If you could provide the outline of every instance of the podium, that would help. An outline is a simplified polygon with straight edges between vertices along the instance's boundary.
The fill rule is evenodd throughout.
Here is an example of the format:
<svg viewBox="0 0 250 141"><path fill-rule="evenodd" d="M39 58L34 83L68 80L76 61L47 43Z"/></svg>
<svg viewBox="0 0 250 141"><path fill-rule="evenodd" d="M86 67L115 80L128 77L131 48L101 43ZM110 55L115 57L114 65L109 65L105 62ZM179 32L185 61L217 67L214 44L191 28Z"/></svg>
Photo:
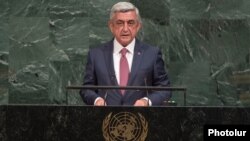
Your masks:
<svg viewBox="0 0 250 141"><path fill-rule="evenodd" d="M102 141L106 138L114 138L118 139L128 135L126 138L131 139L136 136L147 141L177 141L181 140L190 141L203 141L203 128L205 124L250 124L249 116L250 114L250 107L110 107L77 106L57 105L0 105L0 140L9 140L11 141L20 140L24 141L29 140L43 141L47 140L52 141ZM129 128L130 130L121 129L121 127ZM127 125L120 126L124 123Z"/></svg>

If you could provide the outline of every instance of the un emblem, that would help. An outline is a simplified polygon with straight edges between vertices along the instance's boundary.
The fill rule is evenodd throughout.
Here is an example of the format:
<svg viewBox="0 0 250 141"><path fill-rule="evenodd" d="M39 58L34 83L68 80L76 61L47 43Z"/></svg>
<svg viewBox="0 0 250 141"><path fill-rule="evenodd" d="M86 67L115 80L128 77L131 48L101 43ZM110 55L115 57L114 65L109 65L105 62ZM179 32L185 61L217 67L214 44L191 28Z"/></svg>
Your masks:
<svg viewBox="0 0 250 141"><path fill-rule="evenodd" d="M138 113L137 117L135 114L128 112L121 112L113 115L111 112L108 116L107 115L103 121L102 129L103 133L103 135L106 141L144 141L147 135L148 129L148 124L144 117L139 113Z"/></svg>

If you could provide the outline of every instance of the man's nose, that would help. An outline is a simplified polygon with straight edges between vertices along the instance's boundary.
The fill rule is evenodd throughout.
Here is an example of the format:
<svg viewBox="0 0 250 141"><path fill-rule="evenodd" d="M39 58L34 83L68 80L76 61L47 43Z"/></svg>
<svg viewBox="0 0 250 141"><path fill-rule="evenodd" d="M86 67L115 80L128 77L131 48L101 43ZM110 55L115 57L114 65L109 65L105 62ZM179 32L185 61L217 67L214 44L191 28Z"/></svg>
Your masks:
<svg viewBox="0 0 250 141"><path fill-rule="evenodd" d="M125 22L123 26L123 30L124 32L128 31L128 23Z"/></svg>

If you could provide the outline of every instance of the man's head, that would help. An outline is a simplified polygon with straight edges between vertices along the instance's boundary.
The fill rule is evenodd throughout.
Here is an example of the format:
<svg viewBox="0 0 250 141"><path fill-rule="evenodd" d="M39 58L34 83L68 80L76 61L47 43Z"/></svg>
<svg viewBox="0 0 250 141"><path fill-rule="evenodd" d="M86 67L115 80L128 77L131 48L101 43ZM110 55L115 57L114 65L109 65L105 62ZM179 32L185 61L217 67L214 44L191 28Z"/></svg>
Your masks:
<svg viewBox="0 0 250 141"><path fill-rule="evenodd" d="M121 45L126 46L134 39L138 32L141 26L141 19L139 14L139 10L132 4L128 2L119 2L112 7L110 14L109 27L111 31L117 40Z"/></svg>

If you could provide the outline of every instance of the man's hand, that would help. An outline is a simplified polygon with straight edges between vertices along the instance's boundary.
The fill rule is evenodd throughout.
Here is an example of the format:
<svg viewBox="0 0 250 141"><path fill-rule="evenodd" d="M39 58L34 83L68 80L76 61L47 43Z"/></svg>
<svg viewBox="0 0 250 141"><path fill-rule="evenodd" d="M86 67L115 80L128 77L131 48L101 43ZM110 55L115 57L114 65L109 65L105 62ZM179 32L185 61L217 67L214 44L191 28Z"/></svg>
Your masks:
<svg viewBox="0 0 250 141"><path fill-rule="evenodd" d="M103 98L99 98L94 105L95 106L106 106L105 102Z"/></svg>
<svg viewBox="0 0 250 141"><path fill-rule="evenodd" d="M134 105L135 106L148 106L148 101L145 99L140 99L136 101Z"/></svg>

